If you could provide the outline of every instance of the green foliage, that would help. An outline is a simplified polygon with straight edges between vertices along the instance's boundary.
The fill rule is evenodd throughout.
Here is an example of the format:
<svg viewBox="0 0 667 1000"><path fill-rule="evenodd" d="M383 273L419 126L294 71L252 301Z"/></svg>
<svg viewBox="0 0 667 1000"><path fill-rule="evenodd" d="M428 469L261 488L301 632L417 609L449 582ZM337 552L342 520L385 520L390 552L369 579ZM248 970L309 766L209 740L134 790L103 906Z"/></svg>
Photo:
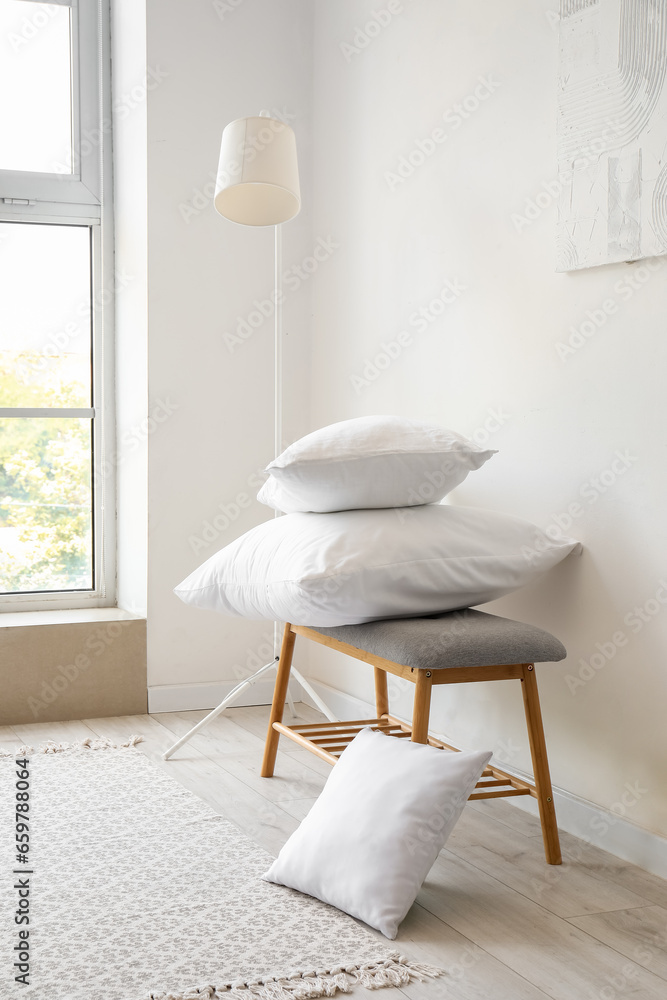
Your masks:
<svg viewBox="0 0 667 1000"><path fill-rule="evenodd" d="M14 529L12 535L19 541L12 552L0 551L0 589L5 592L81 589L91 587L91 518L90 421L77 418L5 418L0 421L0 528ZM12 355L0 352L0 407L81 406L82 384L65 377L61 359L49 359L48 365L36 354Z"/></svg>

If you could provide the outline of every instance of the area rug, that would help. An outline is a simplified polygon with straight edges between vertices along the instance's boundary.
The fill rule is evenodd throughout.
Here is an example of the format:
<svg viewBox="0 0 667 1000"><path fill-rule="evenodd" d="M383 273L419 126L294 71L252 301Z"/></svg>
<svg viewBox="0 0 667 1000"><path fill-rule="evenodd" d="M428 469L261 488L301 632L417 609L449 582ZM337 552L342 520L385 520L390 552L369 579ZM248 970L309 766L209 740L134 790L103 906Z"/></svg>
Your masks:
<svg viewBox="0 0 667 1000"><path fill-rule="evenodd" d="M75 745L48 744L37 749L21 748L17 757L29 760L27 778L13 756L0 759L0 997L48 1000L197 1000L300 1000L353 992L358 986L376 989L437 977L439 970L411 962L381 942L361 924L332 907L260 878L272 860L229 823L132 746L141 739L133 736L122 748L102 739ZM26 814L29 837L27 863L20 862L16 838L24 832ZM17 791L24 791L28 781L29 809L15 812Z"/></svg>

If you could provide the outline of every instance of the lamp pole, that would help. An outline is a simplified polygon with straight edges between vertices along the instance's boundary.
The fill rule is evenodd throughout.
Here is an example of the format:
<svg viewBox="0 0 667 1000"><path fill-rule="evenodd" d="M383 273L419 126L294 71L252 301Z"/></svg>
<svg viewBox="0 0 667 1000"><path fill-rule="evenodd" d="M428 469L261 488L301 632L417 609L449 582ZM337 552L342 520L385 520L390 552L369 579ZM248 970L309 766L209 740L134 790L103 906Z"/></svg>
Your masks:
<svg viewBox="0 0 667 1000"><path fill-rule="evenodd" d="M270 117L266 111L256 118L239 119L226 127L223 134L216 186L215 209L226 218L243 225L274 226L274 458L282 452L283 440L282 231L282 223L294 217L300 209L300 196L295 138L292 129L286 124ZM280 644L280 624L274 621L273 649L274 658L233 688L219 705L161 755L166 761L185 743L238 699L242 693L278 664ZM291 674L330 722L338 722L337 718L309 683L296 668L292 667ZM294 715L293 701L288 692L290 709Z"/></svg>

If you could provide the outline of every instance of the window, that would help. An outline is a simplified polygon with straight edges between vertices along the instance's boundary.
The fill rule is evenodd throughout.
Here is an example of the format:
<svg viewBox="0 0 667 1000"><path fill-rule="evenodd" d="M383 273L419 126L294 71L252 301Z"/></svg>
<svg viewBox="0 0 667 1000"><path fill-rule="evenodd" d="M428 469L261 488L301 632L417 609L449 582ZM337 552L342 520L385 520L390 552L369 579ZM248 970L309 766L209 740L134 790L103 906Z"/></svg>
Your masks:
<svg viewBox="0 0 667 1000"><path fill-rule="evenodd" d="M110 96L108 46L108 11L96 0L58 0L47 4L24 0L0 0L0 606L5 610L112 605L114 601L114 486L105 456L113 451L111 319L113 285L110 186Z"/></svg>

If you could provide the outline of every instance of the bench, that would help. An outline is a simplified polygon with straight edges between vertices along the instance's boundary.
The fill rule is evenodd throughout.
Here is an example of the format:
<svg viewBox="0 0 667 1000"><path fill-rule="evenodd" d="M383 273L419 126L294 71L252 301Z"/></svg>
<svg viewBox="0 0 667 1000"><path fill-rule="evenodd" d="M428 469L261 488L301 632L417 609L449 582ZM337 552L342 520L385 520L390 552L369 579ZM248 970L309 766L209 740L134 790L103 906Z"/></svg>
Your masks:
<svg viewBox="0 0 667 1000"><path fill-rule="evenodd" d="M564 659L566 648L553 636L540 628L476 610L467 609L416 618L384 620L362 624L318 628L285 624L261 773L264 778L273 776L280 735L285 736L301 747L334 765L346 746L362 728L367 726L398 738L406 738L451 752L460 749L429 734L429 718L433 685L517 679L521 684L534 776L533 783L492 765L486 768L470 799L528 795L537 798L547 863L556 865L562 862L534 663L553 662ZM375 673L376 718L344 722L288 725L282 723L295 643L298 635L372 665ZM416 684L411 724L390 715L387 678L388 673Z"/></svg>

